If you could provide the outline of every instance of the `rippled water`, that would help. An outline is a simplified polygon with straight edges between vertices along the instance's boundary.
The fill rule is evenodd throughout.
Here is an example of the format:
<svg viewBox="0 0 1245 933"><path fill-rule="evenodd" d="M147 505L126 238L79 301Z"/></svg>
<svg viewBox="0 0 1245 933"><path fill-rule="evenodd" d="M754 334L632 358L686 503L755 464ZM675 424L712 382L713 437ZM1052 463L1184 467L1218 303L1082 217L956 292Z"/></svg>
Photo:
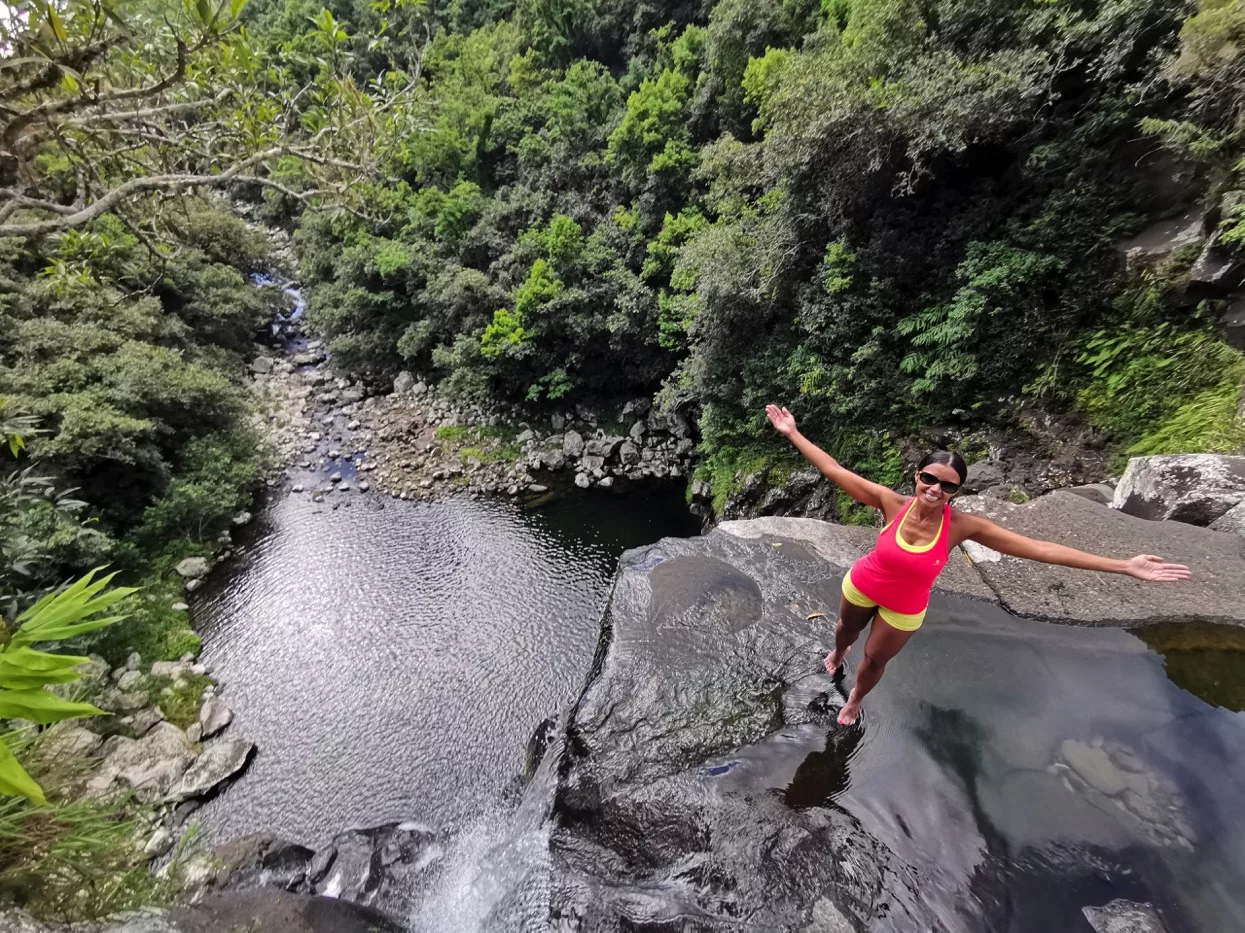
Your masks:
<svg viewBox="0 0 1245 933"><path fill-rule="evenodd" d="M236 718L230 732L255 742L260 750L247 775L205 808L202 821L210 840L264 831L314 846L348 827L411 819L444 829L463 826L500 800L524 767L526 743L537 725L575 700L590 666L612 575L622 549L697 530L677 491L614 493L576 493L529 512L507 502L409 503L354 494L349 507L336 508L297 495L280 498L259 516L234 570L217 574L194 607L194 623L204 638L203 656Z"/></svg>

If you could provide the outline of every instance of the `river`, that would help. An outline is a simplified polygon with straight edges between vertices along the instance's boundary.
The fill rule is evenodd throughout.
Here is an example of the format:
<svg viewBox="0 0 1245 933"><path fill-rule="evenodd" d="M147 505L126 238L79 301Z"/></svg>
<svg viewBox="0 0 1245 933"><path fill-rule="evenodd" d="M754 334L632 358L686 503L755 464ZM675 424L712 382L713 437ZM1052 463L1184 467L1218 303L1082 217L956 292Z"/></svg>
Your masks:
<svg viewBox="0 0 1245 933"><path fill-rule="evenodd" d="M526 744L539 723L573 703L589 670L614 569L623 549L698 530L677 489L657 488L624 494L576 490L535 510L498 500L415 503L359 494L338 508L297 495L279 496L248 529L232 570L216 574L195 604L194 621L204 640L203 657L237 718L230 730L255 742L260 750L247 775L203 811L203 826L211 841L262 831L314 846L343 829L405 819L452 831L486 812L513 787L524 766Z"/></svg>

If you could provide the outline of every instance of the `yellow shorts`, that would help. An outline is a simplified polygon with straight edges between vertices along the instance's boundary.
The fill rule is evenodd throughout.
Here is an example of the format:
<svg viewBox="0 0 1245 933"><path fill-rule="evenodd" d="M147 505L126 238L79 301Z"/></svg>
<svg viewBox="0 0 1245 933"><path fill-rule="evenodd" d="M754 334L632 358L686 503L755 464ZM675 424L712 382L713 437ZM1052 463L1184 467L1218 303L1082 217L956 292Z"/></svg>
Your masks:
<svg viewBox="0 0 1245 933"><path fill-rule="evenodd" d="M851 583L850 572L844 575L842 586L842 592L847 601L853 605L864 608L872 608L877 607L879 616L890 625L902 631L916 631L921 625L925 616L925 610L917 614L905 614L896 612L881 606L862 593Z"/></svg>

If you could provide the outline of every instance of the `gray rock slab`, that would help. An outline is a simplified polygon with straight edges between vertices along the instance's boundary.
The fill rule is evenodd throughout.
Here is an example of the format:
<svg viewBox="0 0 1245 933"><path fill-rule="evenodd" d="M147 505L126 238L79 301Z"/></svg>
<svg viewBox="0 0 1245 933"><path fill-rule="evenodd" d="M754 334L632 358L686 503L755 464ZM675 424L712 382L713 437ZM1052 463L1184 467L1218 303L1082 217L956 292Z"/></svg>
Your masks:
<svg viewBox="0 0 1245 933"><path fill-rule="evenodd" d="M1014 532L1123 560L1141 553L1157 554L1167 560L1189 565L1193 579L1174 583L1152 583L1117 574L1091 572L1016 559L970 543L965 547L977 570L1004 607L1018 615L1063 622L1116 625L1143 622L1200 620L1245 625L1245 539L1177 522L1151 522L1111 509L1092 508L1082 497L1058 491L1023 505L973 496L960 502L961 509L985 515Z"/></svg>
<svg viewBox="0 0 1245 933"><path fill-rule="evenodd" d="M168 795L169 802L177 802L207 794L225 781L244 770L255 750L254 744L246 741L230 741L211 744L205 747L199 757L186 771L180 782Z"/></svg>
<svg viewBox="0 0 1245 933"><path fill-rule="evenodd" d="M1114 497L1114 488L1107 483L1093 483L1068 488L1062 491L1079 496L1100 505L1111 505Z"/></svg>
<svg viewBox="0 0 1245 933"><path fill-rule="evenodd" d="M229 725L233 718L233 712L217 697L211 696L203 704L199 713L199 723L202 728L202 738L210 738L219 733Z"/></svg>
<svg viewBox="0 0 1245 933"><path fill-rule="evenodd" d="M88 795L103 796L121 789L131 788L145 799L157 800L179 782L196 757L185 733L170 723L160 721L140 739L131 739L121 736L114 736L105 741L99 751L102 761L100 769L88 779L86 787Z"/></svg>

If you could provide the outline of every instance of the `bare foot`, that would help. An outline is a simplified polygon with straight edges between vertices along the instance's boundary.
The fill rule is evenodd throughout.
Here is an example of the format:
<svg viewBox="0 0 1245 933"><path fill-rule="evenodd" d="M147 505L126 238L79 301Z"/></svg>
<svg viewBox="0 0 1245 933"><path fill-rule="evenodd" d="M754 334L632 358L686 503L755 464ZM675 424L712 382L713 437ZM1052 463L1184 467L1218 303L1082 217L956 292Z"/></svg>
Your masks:
<svg viewBox="0 0 1245 933"><path fill-rule="evenodd" d="M840 725L847 726L854 724L858 717L860 710L860 702L849 700L849 702L843 706L836 720Z"/></svg>
<svg viewBox="0 0 1245 933"><path fill-rule="evenodd" d="M830 675L834 676L841 666L848 651L844 651L842 656L839 656L837 649L828 654L825 660L825 668Z"/></svg>

